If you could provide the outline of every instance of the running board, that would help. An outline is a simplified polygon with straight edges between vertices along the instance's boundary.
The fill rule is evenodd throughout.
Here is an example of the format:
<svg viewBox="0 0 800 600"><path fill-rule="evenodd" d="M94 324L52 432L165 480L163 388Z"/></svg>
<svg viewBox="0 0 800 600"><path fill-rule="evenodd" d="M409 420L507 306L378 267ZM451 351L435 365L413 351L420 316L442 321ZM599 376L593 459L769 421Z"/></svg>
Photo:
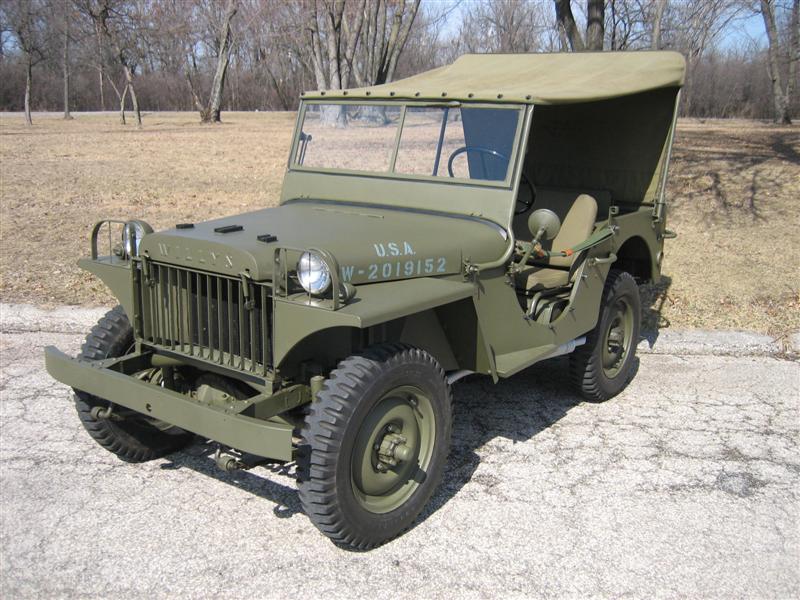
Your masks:
<svg viewBox="0 0 800 600"><path fill-rule="evenodd" d="M540 347L533 349L527 349L496 356L497 373L501 377L506 378L526 368L543 360L553 358L573 352L577 347L586 344L586 336L581 336L563 344L549 349Z"/></svg>

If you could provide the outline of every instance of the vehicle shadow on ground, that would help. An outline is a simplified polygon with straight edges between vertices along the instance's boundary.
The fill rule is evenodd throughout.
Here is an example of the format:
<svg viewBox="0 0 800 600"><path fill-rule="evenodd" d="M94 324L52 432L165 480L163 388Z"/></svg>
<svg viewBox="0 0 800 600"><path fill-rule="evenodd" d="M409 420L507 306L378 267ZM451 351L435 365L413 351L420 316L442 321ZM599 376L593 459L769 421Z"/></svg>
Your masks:
<svg viewBox="0 0 800 600"><path fill-rule="evenodd" d="M509 379L494 384L488 376L471 376L454 384L454 418L451 450L442 483L418 519L415 527L441 508L469 482L478 468L481 460L478 452L493 441L501 438L516 443L527 442L560 420L574 407L581 403L582 399L573 393L569 384L568 357L562 357L535 365Z"/></svg>
<svg viewBox="0 0 800 600"><path fill-rule="evenodd" d="M495 385L488 376L471 376L454 384L454 414L451 447L442 482L412 527L418 526L443 507L471 481L480 463L478 451L493 440L502 437L515 443L527 441L565 416L569 410L580 403L581 399L572 393L569 386L567 358L562 357L530 368L507 380L502 380ZM287 518L303 512L295 485L295 463L263 465L249 471L224 472L217 467L214 458L215 447L208 443L196 442L183 451L169 456L161 469L175 469L186 468L216 480L233 486L270 502L276 517ZM264 469L285 479L286 485L262 476Z"/></svg>
<svg viewBox="0 0 800 600"><path fill-rule="evenodd" d="M672 302L669 296L669 291L673 280L667 276L662 276L658 284L651 283L639 286L642 309L641 320L640 340L646 340L650 348L654 346L658 338L661 329L669 327L671 322L663 315L666 303Z"/></svg>
<svg viewBox="0 0 800 600"><path fill-rule="evenodd" d="M216 444L204 442L198 438L194 443L182 451L168 456L168 462L162 464L161 468L167 470L186 468L221 482L228 484L273 503L273 513L280 518L287 518L302 511L294 484L294 463L271 463L258 466L251 471L242 470L230 472L224 471L217 466L214 456L216 449ZM266 471L287 477L287 486L261 476Z"/></svg>

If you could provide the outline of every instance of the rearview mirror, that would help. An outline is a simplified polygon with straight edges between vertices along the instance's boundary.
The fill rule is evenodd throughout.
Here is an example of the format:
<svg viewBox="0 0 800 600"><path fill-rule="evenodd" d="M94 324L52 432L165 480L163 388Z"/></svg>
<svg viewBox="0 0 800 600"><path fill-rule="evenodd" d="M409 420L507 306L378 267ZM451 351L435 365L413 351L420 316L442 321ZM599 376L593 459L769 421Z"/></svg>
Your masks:
<svg viewBox="0 0 800 600"><path fill-rule="evenodd" d="M561 222L558 216L552 211L548 209L536 209L530 216L528 220L528 227L531 233L534 237L533 241L538 242L543 240L551 240L557 236L561 226Z"/></svg>

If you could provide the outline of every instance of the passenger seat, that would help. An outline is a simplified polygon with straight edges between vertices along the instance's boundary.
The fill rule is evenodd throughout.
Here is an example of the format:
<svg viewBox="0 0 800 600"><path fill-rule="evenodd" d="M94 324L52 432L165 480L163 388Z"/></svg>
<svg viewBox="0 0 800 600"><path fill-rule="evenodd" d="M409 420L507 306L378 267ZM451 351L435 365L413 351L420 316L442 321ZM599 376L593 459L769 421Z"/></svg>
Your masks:
<svg viewBox="0 0 800 600"><path fill-rule="evenodd" d="M575 199L563 219L560 231L553 240L542 242L543 250L563 251L584 241L591 236L597 217L598 207L595 198L587 194L580 194ZM526 267L516 274L516 284L519 289L524 289L528 294L533 293L546 289L561 287L568 285L572 274L574 264L580 253L569 256L558 256L536 259L537 264Z"/></svg>

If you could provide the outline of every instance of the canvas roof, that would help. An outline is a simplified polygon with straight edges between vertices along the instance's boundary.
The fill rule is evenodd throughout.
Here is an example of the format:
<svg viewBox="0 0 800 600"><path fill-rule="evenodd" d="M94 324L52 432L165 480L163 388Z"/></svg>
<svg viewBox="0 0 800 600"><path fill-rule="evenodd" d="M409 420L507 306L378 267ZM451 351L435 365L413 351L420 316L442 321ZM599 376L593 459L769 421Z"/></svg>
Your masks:
<svg viewBox="0 0 800 600"><path fill-rule="evenodd" d="M683 56L676 52L654 51L631 51L625 52L530 54L470 54L461 56L452 64L391 83L365 88L308 92L303 95L307 98L463 100L537 104L560 104L592 101L624 96L657 89L683 86L685 63Z"/></svg>

